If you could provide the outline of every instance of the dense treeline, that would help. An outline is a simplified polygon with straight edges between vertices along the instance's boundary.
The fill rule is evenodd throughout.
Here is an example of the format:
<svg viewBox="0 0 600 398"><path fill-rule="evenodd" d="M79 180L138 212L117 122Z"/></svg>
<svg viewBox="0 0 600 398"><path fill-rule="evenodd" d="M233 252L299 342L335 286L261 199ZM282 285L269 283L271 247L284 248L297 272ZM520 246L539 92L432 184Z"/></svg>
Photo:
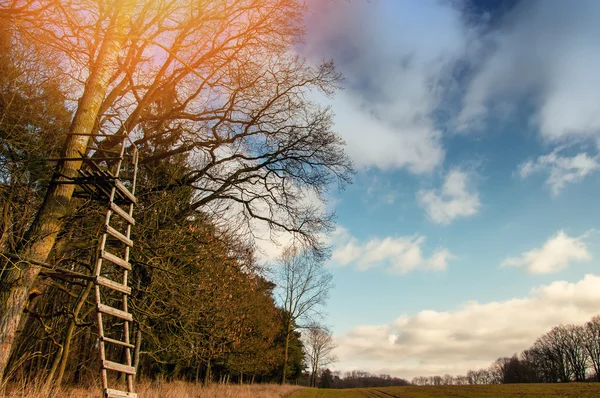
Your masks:
<svg viewBox="0 0 600 398"><path fill-rule="evenodd" d="M600 316L594 316L591 320L581 325L561 325L553 327L550 331L538 338L530 348L512 356L499 358L487 369L471 370L466 374L454 377L450 375L426 377L416 377L412 380L412 384L419 385L444 385L526 383L546 383L596 381L600 381Z"/></svg>
<svg viewBox="0 0 600 398"><path fill-rule="evenodd" d="M98 378L97 332L91 280L66 276L60 269L91 276L106 204L73 197L73 186L56 182L76 174L82 163L69 160L52 163L48 159L85 154L103 163L93 145L108 151L118 149L120 134L128 134L140 154L133 240L130 308L133 313L134 363L138 376L210 381L275 380L297 379L304 370L303 346L297 329L302 317L292 315L275 300L277 290L286 286L269 280L257 257L256 236L257 225L272 238L285 234L319 266L329 253L319 237L332 228L332 217L318 203L332 184L344 187L353 173L339 136L332 130L331 112L307 100L308 89L332 95L340 78L330 62L313 68L289 49L302 38L304 5L297 0L172 0L33 1L21 0L0 4L0 375L10 379L40 378L50 385ZM73 131L89 134L74 139Z"/></svg>
<svg viewBox="0 0 600 398"><path fill-rule="evenodd" d="M320 388L334 388L338 389L357 388L389 387L394 386L406 386L411 384L407 380L385 374L376 375L365 371L354 370L352 371L346 372L342 375L339 371L332 371L327 368L321 370L319 377L319 381L317 385Z"/></svg>

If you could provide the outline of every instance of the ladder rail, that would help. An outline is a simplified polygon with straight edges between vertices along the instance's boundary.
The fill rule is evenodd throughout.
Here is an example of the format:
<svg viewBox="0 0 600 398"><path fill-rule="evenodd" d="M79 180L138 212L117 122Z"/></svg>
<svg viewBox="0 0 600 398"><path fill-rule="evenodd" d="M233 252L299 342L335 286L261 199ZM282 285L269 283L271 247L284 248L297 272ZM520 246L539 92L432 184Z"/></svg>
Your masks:
<svg viewBox="0 0 600 398"><path fill-rule="evenodd" d="M134 206L136 202L135 197L135 192L137 176L137 171L138 153L137 148L133 145L133 157L132 161L133 169L133 174L131 194L134 198L129 205L129 215L132 219L133 217ZM123 326L124 332L124 344L131 344L130 337L130 322L125 322ZM127 388L129 392L133 392L133 382L134 374L126 373ZM125 348L125 358L127 366L132 366L132 354L130 348ZM126 227L125 236L131 240L131 231L133 224L129 222ZM123 293L123 311L128 312L128 296ZM128 286L128 271L126 268L123 272L123 285ZM131 247L126 245L124 259L129 263L130 251Z"/></svg>

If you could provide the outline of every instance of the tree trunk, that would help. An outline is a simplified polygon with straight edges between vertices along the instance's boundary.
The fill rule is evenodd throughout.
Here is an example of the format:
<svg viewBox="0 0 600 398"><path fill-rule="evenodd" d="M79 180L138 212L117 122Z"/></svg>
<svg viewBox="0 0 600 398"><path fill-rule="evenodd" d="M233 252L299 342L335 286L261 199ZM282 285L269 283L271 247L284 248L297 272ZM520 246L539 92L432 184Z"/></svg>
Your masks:
<svg viewBox="0 0 600 398"><path fill-rule="evenodd" d="M51 382L52 378L53 379L60 362L60 359L64 350L64 346L62 344L58 349L54 357L53 363L44 385L44 389L47 391L50 386Z"/></svg>
<svg viewBox="0 0 600 398"><path fill-rule="evenodd" d="M140 375L139 368L140 358L140 354L142 339L142 331L140 326L138 322L136 332L135 345L133 354L133 365L136 370L136 374L134 376L135 379L138 380Z"/></svg>
<svg viewBox="0 0 600 398"><path fill-rule="evenodd" d="M0 381L3 377L17 334L17 328L28 299L28 294L36 281L41 269L38 264L46 261L55 243L57 235L62 229L63 219L66 214L75 187L71 184L52 183L48 189L46 196L27 235L27 243L19 251L19 255L25 262L21 268L15 264L4 276L3 287L0 297L1 308L0 319ZM120 50L125 37L126 29L136 0L115 1L115 10L95 61L92 66L69 131L69 134L61 155L66 158L78 158L88 145L89 137L75 134L87 134L91 133L97 119L100 106L103 100ZM82 165L82 161L61 161L57 165L58 182L63 181L65 177L74 177Z"/></svg>
<svg viewBox="0 0 600 398"><path fill-rule="evenodd" d="M199 363L196 367L195 378L195 384L198 384L200 375L200 368Z"/></svg>
<svg viewBox="0 0 600 398"><path fill-rule="evenodd" d="M315 352L312 366L312 381L311 379L312 384L311 387L316 387L317 383L317 376L319 360L319 355L316 353Z"/></svg>
<svg viewBox="0 0 600 398"><path fill-rule="evenodd" d="M34 360L34 365L32 368L35 375L40 375L41 370L43 343L41 341L36 344L36 347L38 347L38 349L36 349L36 356Z"/></svg>
<svg viewBox="0 0 600 398"><path fill-rule="evenodd" d="M288 323L286 330L285 341L284 358L283 369L282 371L281 384L285 384L286 382L286 377L288 360L289 344L290 337L291 331L291 324Z"/></svg>
<svg viewBox="0 0 600 398"><path fill-rule="evenodd" d="M63 349L60 356L60 362L58 370L58 374L56 378L55 385L60 386L63 378L67 363L73 336L76 326L79 314L93 286L93 282L88 282L85 290L80 295L73 311L72 317L67 328L63 341ZM52 382L52 380L49 375L45 387L48 388Z"/></svg>
<svg viewBox="0 0 600 398"><path fill-rule="evenodd" d="M209 360L206 365L203 384L204 386L208 386L210 384L211 376L211 363Z"/></svg>
<svg viewBox="0 0 600 398"><path fill-rule="evenodd" d="M182 366L181 362L179 360L175 365L175 367L171 375L170 380L170 381L174 381L179 379L179 373L181 372Z"/></svg>
<svg viewBox="0 0 600 398"><path fill-rule="evenodd" d="M76 369L74 373L73 380L73 384L78 385L80 382L81 376L81 372L84 365L83 364L86 358L85 353L85 348L89 346L90 336L89 330L87 328L81 335L78 354L77 364Z"/></svg>

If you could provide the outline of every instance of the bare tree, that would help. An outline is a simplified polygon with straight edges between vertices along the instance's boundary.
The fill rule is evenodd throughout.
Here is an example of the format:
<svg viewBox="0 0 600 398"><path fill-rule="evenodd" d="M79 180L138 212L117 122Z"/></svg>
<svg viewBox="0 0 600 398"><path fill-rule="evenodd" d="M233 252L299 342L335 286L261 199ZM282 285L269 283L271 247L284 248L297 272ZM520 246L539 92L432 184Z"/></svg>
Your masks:
<svg viewBox="0 0 600 398"><path fill-rule="evenodd" d="M495 384L499 384L503 383L505 379L505 375L509 366L510 358L506 357L499 358L491 365L489 370L492 375Z"/></svg>
<svg viewBox="0 0 600 398"><path fill-rule="evenodd" d="M454 385L466 385L468 384L468 380L467 376L463 375L456 375L454 379Z"/></svg>
<svg viewBox="0 0 600 398"><path fill-rule="evenodd" d="M310 251L301 251L294 247L288 247L278 259L274 277L275 282L278 286L277 297L283 308L282 312L285 337L284 357L281 382L285 384L288 364L288 352L290 338L293 332L303 324L307 326L314 323L314 319L320 315L319 310L325 303L332 284L332 275L323 267L323 258Z"/></svg>
<svg viewBox="0 0 600 398"><path fill-rule="evenodd" d="M537 346L544 354L552 369L552 373L555 375L556 381L567 382L571 380L573 373L573 369L566 353L565 346L566 342L564 326L560 325L553 328L547 333L537 339L534 347Z"/></svg>
<svg viewBox="0 0 600 398"><path fill-rule="evenodd" d="M590 321L585 324L584 329L583 345L590 359L591 364L596 374L596 379L600 382L600 316L594 316Z"/></svg>
<svg viewBox="0 0 600 398"><path fill-rule="evenodd" d="M476 385L491 384L490 379L490 372L486 369L480 369L478 370L469 370L466 376L470 385Z"/></svg>
<svg viewBox="0 0 600 398"><path fill-rule="evenodd" d="M585 338L585 330L583 326L579 325L566 325L564 328L564 346L563 344L567 359L573 371L573 375L576 381L581 382L585 381L589 355L584 346Z"/></svg>
<svg viewBox="0 0 600 398"><path fill-rule="evenodd" d="M327 328L317 325L313 325L303 332L303 341L306 358L311 370L310 387L316 387L317 383L317 376L319 369L337 361L337 357L333 353L333 351L337 346L334 341L331 333Z"/></svg>
<svg viewBox="0 0 600 398"><path fill-rule="evenodd" d="M442 377L442 384L445 385L453 385L453 377L449 374L444 374Z"/></svg>

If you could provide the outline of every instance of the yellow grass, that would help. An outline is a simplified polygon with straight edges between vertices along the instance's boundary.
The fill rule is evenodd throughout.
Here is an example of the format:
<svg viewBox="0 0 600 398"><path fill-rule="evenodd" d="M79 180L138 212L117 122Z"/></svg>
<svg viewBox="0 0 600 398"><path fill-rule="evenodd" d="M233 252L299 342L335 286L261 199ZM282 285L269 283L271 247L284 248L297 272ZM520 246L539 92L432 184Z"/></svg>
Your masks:
<svg viewBox="0 0 600 398"><path fill-rule="evenodd" d="M432 386L418 387L414 386L336 390L332 389L304 389L293 393L291 398L422 398L442 398L446 397L461 398L494 398L498 397L541 398L591 398L600 397L600 383L569 383L567 384L519 384L475 386Z"/></svg>
<svg viewBox="0 0 600 398"><path fill-rule="evenodd" d="M136 388L139 398L255 398L277 398L290 396L294 392L302 388L297 386L270 384L238 385L224 385L216 384L206 387L196 384L178 381L174 382L150 382L146 381L138 384ZM85 388L63 388L49 392L41 387L42 383L30 383L28 384L12 384L8 386L6 397L21 397L34 398L61 397L79 398L98 397L102 396L100 388L96 386Z"/></svg>

